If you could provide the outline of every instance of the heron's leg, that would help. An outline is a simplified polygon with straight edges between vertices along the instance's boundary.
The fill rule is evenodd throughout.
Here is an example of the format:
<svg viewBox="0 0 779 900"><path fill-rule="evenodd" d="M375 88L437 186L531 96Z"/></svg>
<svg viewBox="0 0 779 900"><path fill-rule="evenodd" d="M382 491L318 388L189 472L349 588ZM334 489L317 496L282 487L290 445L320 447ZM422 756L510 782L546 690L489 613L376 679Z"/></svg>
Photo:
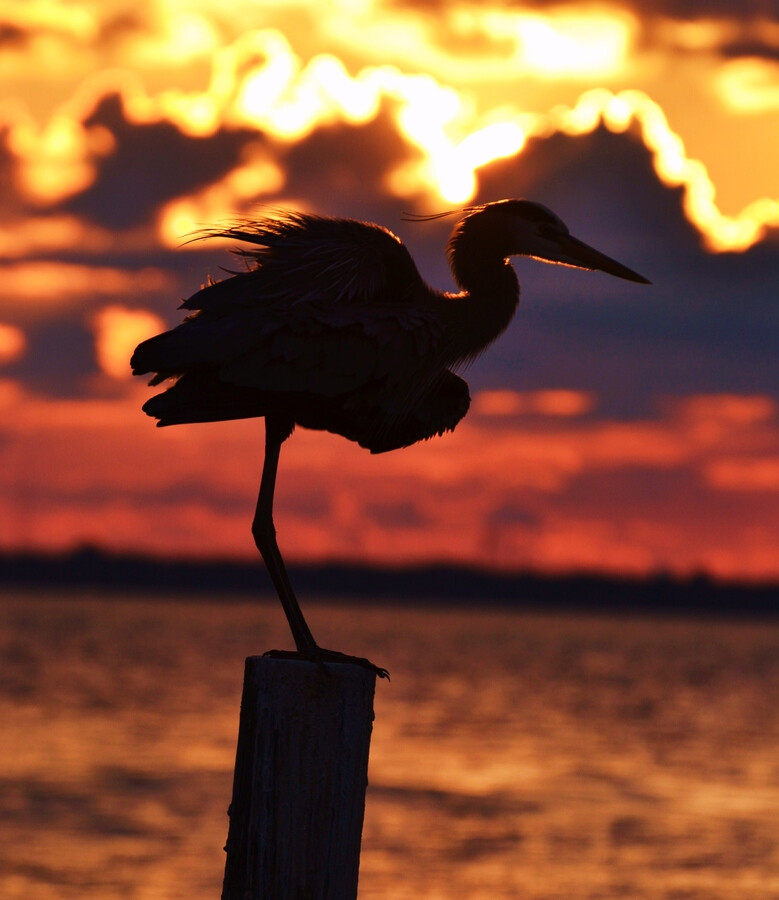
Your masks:
<svg viewBox="0 0 779 900"><path fill-rule="evenodd" d="M290 582L276 539L276 534L272 516L274 492L281 446L291 432L295 424L285 420L266 415L265 456L258 499L252 527L252 532L257 548L262 556L277 592L289 624L297 649L301 653L311 655L317 650L317 645L306 622Z"/></svg>
<svg viewBox="0 0 779 900"><path fill-rule="evenodd" d="M353 663L369 669L381 677L389 678L388 672L365 659L321 648L317 645L306 622L289 580L283 560L277 544L272 514L274 491L281 445L291 433L295 423L286 419L266 416L265 421L266 433L264 462L260 488L252 530L253 537L266 565L286 615L297 649L296 653L281 651L270 651L270 655L285 658L306 658L323 662Z"/></svg>

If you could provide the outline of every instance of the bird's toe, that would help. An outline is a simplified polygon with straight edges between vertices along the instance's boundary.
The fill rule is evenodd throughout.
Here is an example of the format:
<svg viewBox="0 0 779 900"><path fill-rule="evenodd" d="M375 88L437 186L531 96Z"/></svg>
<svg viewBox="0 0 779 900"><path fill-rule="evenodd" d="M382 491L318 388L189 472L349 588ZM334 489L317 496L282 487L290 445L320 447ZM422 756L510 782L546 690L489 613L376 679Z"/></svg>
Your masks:
<svg viewBox="0 0 779 900"><path fill-rule="evenodd" d="M354 656L316 646L310 651L268 650L264 655L273 658L306 660L323 664L329 663L355 665L369 670L379 677L389 680L390 676L387 669L377 666L366 658Z"/></svg>

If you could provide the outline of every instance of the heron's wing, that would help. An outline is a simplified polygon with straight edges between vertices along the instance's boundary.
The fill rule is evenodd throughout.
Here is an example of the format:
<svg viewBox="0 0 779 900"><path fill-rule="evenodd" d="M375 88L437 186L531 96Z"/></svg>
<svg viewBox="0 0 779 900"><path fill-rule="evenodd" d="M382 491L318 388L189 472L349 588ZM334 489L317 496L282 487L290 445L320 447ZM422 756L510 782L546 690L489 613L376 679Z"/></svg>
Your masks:
<svg viewBox="0 0 779 900"><path fill-rule="evenodd" d="M395 236L380 227L355 221L290 214L219 232L252 244L244 253L253 268L202 288L181 305L196 312L178 327L139 345L131 362L136 373L157 372L153 382L195 369L211 368L227 382L266 390L309 391L332 396L395 373L394 377L403 379L424 360L434 361L440 336L437 295L423 282L406 248Z"/></svg>
<svg viewBox="0 0 779 900"><path fill-rule="evenodd" d="M320 306L296 307L268 311L258 307L235 309L228 315L207 310L191 316L172 330L145 341L136 348L131 363L135 374L154 372L153 385L186 372L208 369L225 382L268 391L299 392L335 396L381 381L386 389L419 376L424 369L440 367L438 360L442 328L433 308L361 309Z"/></svg>
<svg viewBox="0 0 779 900"><path fill-rule="evenodd" d="M212 232L214 236L233 238L249 245L235 252L248 263L249 270L206 286L181 305L187 309L226 313L238 307L261 307L270 313L295 308L305 317L310 309L341 309L395 307L412 304L420 291L426 289L414 262L403 243L389 231L379 226L346 219L336 219L292 213Z"/></svg>
<svg viewBox="0 0 779 900"><path fill-rule="evenodd" d="M434 317L420 313L392 314L385 311L366 311L360 316L351 316L348 320L323 309L319 315L258 323L251 346L242 336L243 347L236 353L236 342L232 342L231 351L224 355L218 367L220 377L228 382L261 389L288 392L303 391L332 397L370 384L404 381L436 361L440 329Z"/></svg>

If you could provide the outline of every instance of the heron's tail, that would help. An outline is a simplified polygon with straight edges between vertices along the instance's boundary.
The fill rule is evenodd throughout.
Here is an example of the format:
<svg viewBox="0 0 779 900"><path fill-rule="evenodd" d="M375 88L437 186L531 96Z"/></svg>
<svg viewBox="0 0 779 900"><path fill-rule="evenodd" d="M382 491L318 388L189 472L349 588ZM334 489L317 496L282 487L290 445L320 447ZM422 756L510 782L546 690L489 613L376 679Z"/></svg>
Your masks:
<svg viewBox="0 0 779 900"><path fill-rule="evenodd" d="M165 391L150 398L142 407L144 412L158 420L158 426L190 423L211 422L263 416L275 411L274 404L265 392L226 383L219 380L209 371L185 373Z"/></svg>

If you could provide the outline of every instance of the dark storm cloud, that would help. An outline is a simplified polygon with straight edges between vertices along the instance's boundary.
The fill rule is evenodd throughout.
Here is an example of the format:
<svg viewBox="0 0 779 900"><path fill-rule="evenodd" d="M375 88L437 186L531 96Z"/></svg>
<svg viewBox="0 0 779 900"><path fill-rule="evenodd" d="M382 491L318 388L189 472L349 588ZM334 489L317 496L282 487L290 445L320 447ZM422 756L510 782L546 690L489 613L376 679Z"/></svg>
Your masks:
<svg viewBox="0 0 779 900"><path fill-rule="evenodd" d="M86 323L77 318L56 316L29 326L26 331L27 350L17 362L3 368L3 375L15 378L37 393L54 397L78 397L88 392L88 379L100 371L96 361L94 337Z"/></svg>
<svg viewBox="0 0 779 900"><path fill-rule="evenodd" d="M622 2L622 6L632 9L639 18L644 18L654 15L660 15L685 21L716 17L740 21L744 21L760 17L764 18L779 17L779 3L774 0L704 0L644 0L633 0L633 2ZM452 4L451 0L415 0L408 2L397 1L390 4L395 8L434 11L449 8ZM559 0L523 0L521 4L514 1L506 5L510 8L528 12L541 11L561 6Z"/></svg>
<svg viewBox="0 0 779 900"><path fill-rule="evenodd" d="M681 189L670 190L660 185L654 171L651 156L638 137L631 134L615 135L602 127L589 134L576 137L557 134L545 139L531 140L519 156L495 162L479 172L478 203L506 196L526 197L544 203L555 209L582 238L595 244L611 241L603 249L616 256L618 252L631 254L637 269L660 236L664 243L677 248L686 256L700 246L700 235L681 214ZM663 235L657 236L658 222L663 222Z"/></svg>
<svg viewBox="0 0 779 900"><path fill-rule="evenodd" d="M24 49L28 41L28 34L22 29L14 24L6 22L0 22L0 50L17 49Z"/></svg>
<svg viewBox="0 0 779 900"><path fill-rule="evenodd" d="M222 487L206 484L202 480L194 481L181 480L167 485L157 485L146 490L139 490L137 486L111 485L110 498L115 501L123 499L143 507L153 507L157 505L186 505L196 498L199 505L211 511L225 515L249 513L251 500L244 491L231 491ZM109 495L104 484L78 484L53 485L47 489L47 498L52 505L76 503L80 507L86 509L104 507ZM15 494L18 503L34 503L41 491L35 484L28 483L17 487Z"/></svg>
<svg viewBox="0 0 779 900"><path fill-rule="evenodd" d="M400 528L405 527L422 528L429 524L429 518L414 503L406 501L398 502L374 502L370 501L365 504L364 511L368 518L372 521L388 528Z"/></svg>
<svg viewBox="0 0 779 900"><path fill-rule="evenodd" d="M150 221L159 207L169 200L186 194L217 180L235 166L245 145L258 139L255 131L221 131L211 137L197 138L186 136L170 123L136 124L128 121L124 115L120 99L114 95L103 100L85 124L103 126L111 132L116 142L115 151L97 163L97 176L94 184L65 204L66 211L83 216L100 225L110 228L127 228Z"/></svg>
<svg viewBox="0 0 779 900"><path fill-rule="evenodd" d="M649 510L654 514L663 510L669 496L674 496L681 502L700 502L700 481L695 476L692 468L684 465L664 467L641 465L603 470L588 470L573 475L567 484L566 491L557 498L558 508L573 510L585 508L593 509L603 505L604 498L618 496L627 504Z"/></svg>
<svg viewBox="0 0 779 900"><path fill-rule="evenodd" d="M758 42L754 40L748 41L735 41L724 45L720 50L723 56L730 58L751 57L755 57L775 61L779 61L779 46L773 46Z"/></svg>
<svg viewBox="0 0 779 900"><path fill-rule="evenodd" d="M394 218L403 204L387 195L386 178L396 166L416 158L416 152L402 139L386 107L372 122L356 127L343 124L335 124L318 129L306 140L290 148L282 160L287 173L286 194L303 197L316 209L326 214L356 217L381 217L384 211Z"/></svg>
<svg viewBox="0 0 779 900"><path fill-rule="evenodd" d="M779 21L779 0L746 0L739 2L731 0L622 0L614 8L630 11L646 30L642 40L649 47L675 40L673 34L665 31L664 26L669 22L684 24L714 20L731 26L721 31L718 45L705 44L705 52L715 51L725 58L746 57L758 57L766 59L779 59L779 50L772 35L761 33L757 26L764 21ZM506 4L513 11L531 15L561 8L559 0L532 0L528 2ZM439 10L450 10L453 0L414 0L413 3L393 3L396 8L423 9L432 14ZM447 33L446 42L450 47L458 36ZM566 4L566 12L576 11L577 3ZM581 2L582 13L591 10L591 4ZM693 54L698 51L686 44L683 52ZM469 38L469 48L473 48L473 38Z"/></svg>
<svg viewBox="0 0 779 900"><path fill-rule="evenodd" d="M537 530L541 524L541 519L538 514L528 509L528 493L526 489L522 494L512 498L506 497L503 502L491 510L485 517L485 524L490 527L511 526Z"/></svg>
<svg viewBox="0 0 779 900"><path fill-rule="evenodd" d="M699 521L738 523L739 517L739 499L734 492L710 490L694 466L663 467L649 467L635 466L622 469L611 468L607 471L589 470L573 477L563 492L551 499L558 512L598 515L610 498L617 499L626 508L640 508L649 520L661 521L672 517L672 504L695 511ZM765 492L754 497L750 510L750 524L754 527L770 528L774 519L777 495Z"/></svg>
<svg viewBox="0 0 779 900"><path fill-rule="evenodd" d="M510 386L520 390L550 387L574 387L594 392L602 399L598 411L627 416L648 414L657 395L704 392L779 393L779 378L774 353L779 333L779 305L776 301L776 274L779 263L779 243L767 241L742 254L709 254L683 214L681 191L663 187L653 173L648 152L638 141L601 130L583 138L558 137L532 143L520 157L494 164L481 175L480 201L524 195L549 205L564 218L574 234L646 275L654 285L639 286L597 273L581 273L519 260L517 267L523 287L523 303L507 334L472 370L470 381L477 387Z"/></svg>
<svg viewBox="0 0 779 900"><path fill-rule="evenodd" d="M99 44L104 47L119 43L139 35L143 35L149 32L150 24L142 14L142 7L133 12L123 11L115 15L110 15L100 22Z"/></svg>
<svg viewBox="0 0 779 900"><path fill-rule="evenodd" d="M650 0L650 2L635 2L627 5L631 6L640 18L650 14L661 15L686 21L714 17L739 21L746 21L756 18L779 18L779 3L773 0L724 0Z"/></svg>
<svg viewBox="0 0 779 900"><path fill-rule="evenodd" d="M15 186L14 178L15 174L16 158L8 149L9 128L0 126L0 223L17 214L25 206Z"/></svg>

